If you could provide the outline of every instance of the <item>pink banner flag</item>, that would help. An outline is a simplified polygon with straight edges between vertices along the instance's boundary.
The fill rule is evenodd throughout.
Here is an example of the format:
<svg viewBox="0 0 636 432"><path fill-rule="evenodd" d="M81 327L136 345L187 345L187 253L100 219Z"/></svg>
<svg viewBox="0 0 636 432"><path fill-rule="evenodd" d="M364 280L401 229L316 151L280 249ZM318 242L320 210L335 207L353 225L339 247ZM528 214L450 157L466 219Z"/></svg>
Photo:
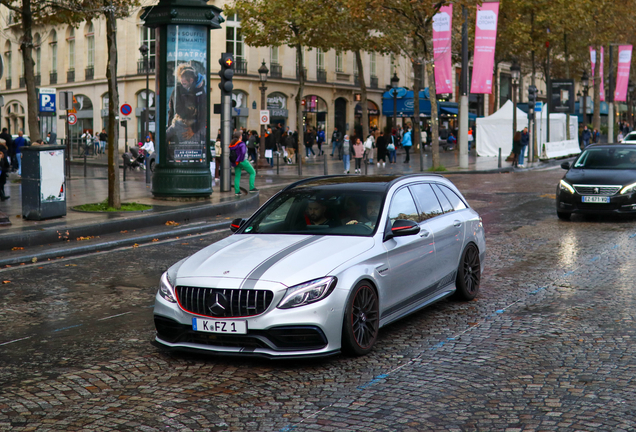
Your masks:
<svg viewBox="0 0 636 432"><path fill-rule="evenodd" d="M604 56L604 47L601 47L600 72L599 70L600 78L600 90L599 88L600 101L605 101L604 80L603 74L604 68L604 64L603 60ZM591 62L592 72L592 78L594 79L595 68L596 62L596 50L592 47L590 47Z"/></svg>
<svg viewBox="0 0 636 432"><path fill-rule="evenodd" d="M435 76L436 94L442 94L453 93L452 86L452 67L451 50L452 40L451 36L452 20L452 5L441 7L439 11L433 18L433 45L435 72Z"/></svg>
<svg viewBox="0 0 636 432"><path fill-rule="evenodd" d="M497 31L497 26L499 2L488 2L483 4L477 8L477 14L475 40L472 80L471 81L471 93L482 94L490 94L492 91L492 82Z"/></svg>
<svg viewBox="0 0 636 432"><path fill-rule="evenodd" d="M618 53L618 68L615 93L614 96L614 101L621 101L625 102L627 97L627 91L630 71L632 51L632 45L620 45Z"/></svg>

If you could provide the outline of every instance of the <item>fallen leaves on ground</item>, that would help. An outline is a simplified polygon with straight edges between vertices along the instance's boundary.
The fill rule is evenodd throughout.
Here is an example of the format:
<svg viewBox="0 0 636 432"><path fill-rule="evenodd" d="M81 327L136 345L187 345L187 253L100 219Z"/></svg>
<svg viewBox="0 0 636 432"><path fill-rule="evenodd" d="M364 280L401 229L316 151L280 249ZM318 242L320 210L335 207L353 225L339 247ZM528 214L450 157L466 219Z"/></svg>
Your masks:
<svg viewBox="0 0 636 432"><path fill-rule="evenodd" d="M37 263L38 260L37 257L33 257L31 260L32 263Z"/></svg>
<svg viewBox="0 0 636 432"><path fill-rule="evenodd" d="M65 266L69 267L67 266L73 266L73 267L78 265L76 264L66 264Z"/></svg>
<svg viewBox="0 0 636 432"><path fill-rule="evenodd" d="M77 238L76 237L76 241L80 241L89 240L94 238L94 236L82 236Z"/></svg>
<svg viewBox="0 0 636 432"><path fill-rule="evenodd" d="M176 226L180 225L179 223L171 220L172 221L168 221L164 224L167 226Z"/></svg>
<svg viewBox="0 0 636 432"><path fill-rule="evenodd" d="M18 250L24 250L24 247L13 247L11 250L13 251Z"/></svg>
<svg viewBox="0 0 636 432"><path fill-rule="evenodd" d="M140 246L136 243L131 247L136 248Z"/></svg>
<svg viewBox="0 0 636 432"><path fill-rule="evenodd" d="M12 282L9 280L3 280L2 284L3 283L4 284L8 284Z"/></svg>
<svg viewBox="0 0 636 432"><path fill-rule="evenodd" d="M128 231L126 230L124 230L122 231L119 232L123 234L125 233L128 233Z"/></svg>
<svg viewBox="0 0 636 432"><path fill-rule="evenodd" d="M156 238L151 240L153 241L151 242L157 242L160 240Z"/></svg>

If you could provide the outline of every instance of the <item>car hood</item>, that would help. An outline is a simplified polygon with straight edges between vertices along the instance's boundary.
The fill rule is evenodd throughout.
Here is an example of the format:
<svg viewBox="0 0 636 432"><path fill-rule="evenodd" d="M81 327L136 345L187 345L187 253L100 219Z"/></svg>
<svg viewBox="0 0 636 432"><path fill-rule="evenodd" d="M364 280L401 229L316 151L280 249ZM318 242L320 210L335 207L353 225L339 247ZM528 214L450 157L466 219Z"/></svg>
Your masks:
<svg viewBox="0 0 636 432"><path fill-rule="evenodd" d="M334 269L343 263L368 250L373 246L375 240L371 237L333 236L277 235L263 234L256 235L238 234L229 237L198 252L185 260L181 265L177 274L177 284L187 284L186 278L223 279L234 279L233 286L237 285L241 288L255 288L257 281L281 283L286 286L291 286L328 275Z"/></svg>
<svg viewBox="0 0 636 432"><path fill-rule="evenodd" d="M624 169L619 170L603 169L572 169L566 173L565 179L568 183L573 184L604 185L626 185L636 182L636 171Z"/></svg>

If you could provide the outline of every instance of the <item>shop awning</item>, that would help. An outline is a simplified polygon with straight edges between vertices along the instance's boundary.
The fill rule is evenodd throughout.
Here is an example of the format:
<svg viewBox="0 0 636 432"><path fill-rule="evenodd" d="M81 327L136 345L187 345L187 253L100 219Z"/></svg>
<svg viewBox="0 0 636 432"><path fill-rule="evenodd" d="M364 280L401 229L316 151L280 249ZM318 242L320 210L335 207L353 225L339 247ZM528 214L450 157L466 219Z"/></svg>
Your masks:
<svg viewBox="0 0 636 432"><path fill-rule="evenodd" d="M441 113L445 113L450 115L454 115L458 116L459 112L458 108L449 106L440 106L439 108ZM469 120L474 120L478 117L474 114L469 112Z"/></svg>

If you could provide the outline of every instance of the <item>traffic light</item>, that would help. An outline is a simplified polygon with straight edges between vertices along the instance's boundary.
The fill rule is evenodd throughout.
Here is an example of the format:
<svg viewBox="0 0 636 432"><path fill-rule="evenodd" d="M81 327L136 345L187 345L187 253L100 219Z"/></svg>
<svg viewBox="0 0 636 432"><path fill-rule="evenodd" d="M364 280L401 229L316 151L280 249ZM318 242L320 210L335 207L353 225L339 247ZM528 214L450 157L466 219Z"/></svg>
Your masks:
<svg viewBox="0 0 636 432"><path fill-rule="evenodd" d="M537 87L531 84L528 88L528 104L534 107L535 103L536 103L537 93Z"/></svg>
<svg viewBox="0 0 636 432"><path fill-rule="evenodd" d="M219 61L221 68L219 72L219 76L221 77L221 82L219 83L219 87L223 93L231 93L233 89L233 85L232 80L234 73L234 61L233 54L229 53L223 53Z"/></svg>

